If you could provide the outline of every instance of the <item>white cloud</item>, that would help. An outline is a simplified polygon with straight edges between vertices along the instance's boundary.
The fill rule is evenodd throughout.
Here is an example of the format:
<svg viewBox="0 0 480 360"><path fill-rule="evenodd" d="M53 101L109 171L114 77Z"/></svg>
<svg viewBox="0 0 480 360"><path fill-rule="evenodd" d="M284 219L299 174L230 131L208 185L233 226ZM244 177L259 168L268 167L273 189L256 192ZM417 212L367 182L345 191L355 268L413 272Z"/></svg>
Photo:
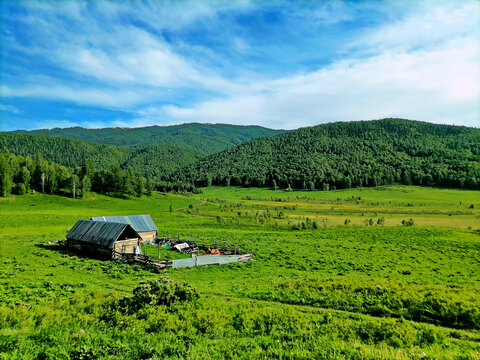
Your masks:
<svg viewBox="0 0 480 360"><path fill-rule="evenodd" d="M475 1L455 2L436 1L434 2L422 2L416 3L417 7L412 8L410 14L403 18L395 20L383 26L371 28L364 32L359 33L358 37L349 42L345 46L348 51L354 49L358 51L367 53L389 51L406 51L420 48L435 47L448 40L468 36L480 36L479 22L480 18L480 2Z"/></svg>
<svg viewBox="0 0 480 360"><path fill-rule="evenodd" d="M23 112L15 106L7 105L0 104L0 111L3 112L9 112L15 114L20 114Z"/></svg>
<svg viewBox="0 0 480 360"><path fill-rule="evenodd" d="M59 84L48 84L43 83L17 87L0 86L0 92L6 97L51 99L69 101L79 104L100 106L105 107L120 107L133 105L146 99L146 94L139 94L130 89L116 89L112 90L96 88L81 87L77 87Z"/></svg>
<svg viewBox="0 0 480 360"><path fill-rule="evenodd" d="M361 60L344 60L318 71L265 83L257 83L244 92L248 94L204 102L189 108L182 108L175 106L165 106L162 108L166 116L179 121L224 122L240 124L257 124L278 128L293 128L331 121L370 119L386 117L401 117L440 123L459 123L480 127L480 110L479 106L480 92L480 54L478 42L474 39L467 38L449 42L428 51L421 51L398 53L387 53Z"/></svg>
<svg viewBox="0 0 480 360"><path fill-rule="evenodd" d="M19 20L32 34L31 45L27 47L17 43L13 36L6 35L5 39L13 48L24 53L28 57L35 56L55 66L58 70L71 72L69 90L65 81L37 73L32 76L47 78L49 84L43 87L49 88L53 85L53 90L42 91L42 85L34 86L31 80L32 74L23 76L22 83L9 84L10 90L15 86L16 91L8 91L9 95L20 96L20 94L44 97L51 96L56 99L72 100L80 103L101 105L103 98L105 106L120 105L120 101L113 101L116 92L121 99L123 93L131 93L124 105L145 103L151 100L151 93L155 91L161 96L162 89L177 88L202 88L211 91L234 89L236 85L218 75L213 69L203 66L191 59L187 59L180 55L160 36L155 36L144 28L127 23L119 19L129 15L134 7L135 18L153 28L162 29L178 26L202 17L215 16L216 12L224 8L246 6L243 2L234 5L219 3L215 6L208 3L165 3L149 2L140 4L127 2L122 3L103 1L90 5L97 10L87 10L87 3L68 1L60 6L52 3L32 1L26 4L30 11ZM118 91L119 87L134 88L134 91Z"/></svg>

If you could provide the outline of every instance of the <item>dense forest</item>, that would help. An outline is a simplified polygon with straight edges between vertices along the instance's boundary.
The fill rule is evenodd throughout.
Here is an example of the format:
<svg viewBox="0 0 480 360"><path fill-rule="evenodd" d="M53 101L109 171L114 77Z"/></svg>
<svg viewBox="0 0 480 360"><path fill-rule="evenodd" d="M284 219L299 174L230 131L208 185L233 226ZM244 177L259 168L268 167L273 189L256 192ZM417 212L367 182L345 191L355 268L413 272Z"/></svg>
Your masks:
<svg viewBox="0 0 480 360"><path fill-rule="evenodd" d="M165 182L156 182L149 176L145 178L130 168L123 170L117 165L113 165L110 169L96 169L92 161L85 157L80 166L71 169L47 160L39 153L33 158L26 156L17 156L10 153L0 153L0 196L4 197L11 194L22 195L28 192L38 191L50 194L60 194L77 198L85 198L91 191L121 197L142 196L143 194L150 195L153 190L158 190L164 192L199 192L196 188L190 184Z"/></svg>
<svg viewBox="0 0 480 360"><path fill-rule="evenodd" d="M13 183L18 184L22 175L17 172L25 166L32 175L40 163L29 158L41 159L61 175L56 181L59 188L65 188L64 181L76 174L81 179L84 174L78 172L85 166L85 158L89 161L94 171L87 176L94 192L132 193L121 189L127 177L149 179L155 187L166 191L178 189L194 191L195 186L207 186L213 184L270 187L288 189L330 189L380 185L396 183L476 189L480 188L480 130L466 127L440 125L400 119L385 119L372 121L344 122L326 124L253 140L208 156L197 150L177 144L156 143L147 145L123 146L99 144L54 136L7 133L0 133L0 151L9 152L2 158L10 160ZM38 174L25 187L39 190ZM218 141L214 131L206 143ZM46 192L50 191L49 182L53 177L47 176ZM21 192L17 185L11 186L12 191ZM165 127L139 128L142 131ZM102 130L115 132L117 129L97 129ZM221 140L214 147L223 147ZM187 128L200 124L185 124ZM116 178L111 174L125 174ZM172 142L177 138L171 132ZM17 162L13 154L19 155ZM203 130L214 129L207 126ZM111 184L119 182L119 187Z"/></svg>
<svg viewBox="0 0 480 360"><path fill-rule="evenodd" d="M115 165L123 169L130 168L145 177L149 176L156 181L166 181L172 172L179 168L190 164L203 157L198 151L172 144L156 144L141 146L133 146L127 147L89 143L84 141L41 135L31 135L8 133L0 133L0 151L5 150L17 155L26 156L34 156L40 152L44 158L69 168L74 168L82 164L83 159L90 158L96 168L106 170Z"/></svg>
<svg viewBox="0 0 480 360"><path fill-rule="evenodd" d="M253 139L283 133L283 130L276 130L265 128L258 126L242 126L223 124L207 124L191 123L187 124L168 126L155 126L136 128L115 128L87 129L80 127L66 128L44 129L29 131L20 130L15 133L24 133L34 135L40 134L80 140L101 144L125 146L130 146L156 144L174 144L184 148L196 150L203 155L212 154L220 151L232 146L241 144Z"/></svg>
<svg viewBox="0 0 480 360"><path fill-rule="evenodd" d="M476 189L480 187L480 130L466 127L440 125L400 119L382 119L384 120L330 123L266 138L256 139L205 158L175 173L175 179L194 183L199 186L214 184L254 186L265 186L302 189L329 189L379 185L397 183L423 185L432 185Z"/></svg>

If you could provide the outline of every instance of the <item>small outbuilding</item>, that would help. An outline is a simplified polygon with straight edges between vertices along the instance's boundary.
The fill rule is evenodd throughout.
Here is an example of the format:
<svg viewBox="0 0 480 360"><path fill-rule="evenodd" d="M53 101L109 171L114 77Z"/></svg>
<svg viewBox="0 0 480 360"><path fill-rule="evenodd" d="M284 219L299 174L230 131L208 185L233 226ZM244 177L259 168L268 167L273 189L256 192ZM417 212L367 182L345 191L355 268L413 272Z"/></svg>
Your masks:
<svg viewBox="0 0 480 360"><path fill-rule="evenodd" d="M143 215L137 215L115 216L106 216L92 217L91 220L95 221L128 224L137 232L139 233L143 241L147 241L154 240L158 238L158 229L154 222L149 214L145 214Z"/></svg>
<svg viewBox="0 0 480 360"><path fill-rule="evenodd" d="M124 254L134 254L139 252L141 242L143 241L139 233L129 224L114 222L83 220L78 220L76 224L69 230L66 236L66 246L71 249L92 254L97 257L113 259L119 258Z"/></svg>

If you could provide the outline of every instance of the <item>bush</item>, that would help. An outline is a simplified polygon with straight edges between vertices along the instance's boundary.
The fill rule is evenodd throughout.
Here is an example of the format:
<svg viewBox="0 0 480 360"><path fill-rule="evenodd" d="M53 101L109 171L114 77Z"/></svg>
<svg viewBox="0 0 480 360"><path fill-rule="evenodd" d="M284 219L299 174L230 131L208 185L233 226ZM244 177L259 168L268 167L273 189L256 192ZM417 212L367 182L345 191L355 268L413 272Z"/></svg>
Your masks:
<svg viewBox="0 0 480 360"><path fill-rule="evenodd" d="M18 183L17 185L16 183L14 190L14 194L19 195L25 195L26 193L26 188L24 184L22 183Z"/></svg>
<svg viewBox="0 0 480 360"><path fill-rule="evenodd" d="M120 311L124 313L133 313L139 310L146 305L154 306L165 305L169 306L177 302L191 302L196 300L199 296L197 291L189 285L185 283L177 283L167 277L140 283L140 285L133 289L133 296L125 296L112 304L112 309Z"/></svg>

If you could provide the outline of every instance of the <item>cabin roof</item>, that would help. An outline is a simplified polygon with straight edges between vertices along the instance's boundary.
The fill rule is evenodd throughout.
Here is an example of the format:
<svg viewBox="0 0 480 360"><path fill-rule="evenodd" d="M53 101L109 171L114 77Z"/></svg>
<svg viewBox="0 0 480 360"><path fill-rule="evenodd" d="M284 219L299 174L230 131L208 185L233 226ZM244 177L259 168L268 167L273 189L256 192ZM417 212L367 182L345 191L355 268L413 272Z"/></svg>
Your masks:
<svg viewBox="0 0 480 360"><path fill-rule="evenodd" d="M108 222L112 222L126 224L130 225L138 232L158 231L157 227L148 213L143 215L137 215L115 216L104 216L92 217L91 220L98 221Z"/></svg>
<svg viewBox="0 0 480 360"><path fill-rule="evenodd" d="M115 241L124 235L122 238L140 238L140 235L128 224L101 221L83 220L77 220L77 222L68 232L66 236L69 239L93 243L107 247L112 248Z"/></svg>

